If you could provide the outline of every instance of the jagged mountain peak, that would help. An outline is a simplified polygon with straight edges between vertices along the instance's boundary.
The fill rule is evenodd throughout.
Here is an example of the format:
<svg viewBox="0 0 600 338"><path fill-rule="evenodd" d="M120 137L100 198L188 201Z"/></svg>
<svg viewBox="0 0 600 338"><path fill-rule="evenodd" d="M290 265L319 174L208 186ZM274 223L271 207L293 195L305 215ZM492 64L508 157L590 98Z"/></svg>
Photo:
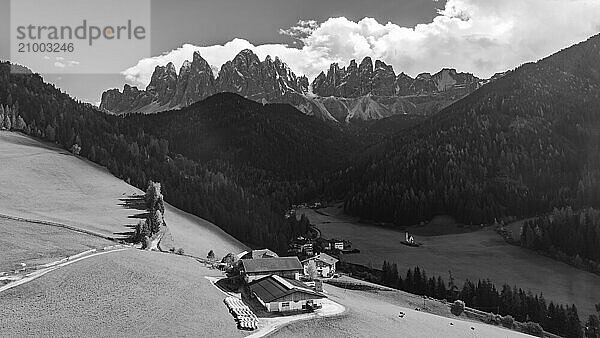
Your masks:
<svg viewBox="0 0 600 338"><path fill-rule="evenodd" d="M258 57L252 50L248 49L244 49L238 53L234 58L232 61L233 64L237 66L242 66L246 67L260 63L260 59Z"/></svg>
<svg viewBox="0 0 600 338"><path fill-rule="evenodd" d="M366 71L373 71L373 63L371 58L367 56L368 57L363 58L359 66L359 69L362 69Z"/></svg>
<svg viewBox="0 0 600 338"><path fill-rule="evenodd" d="M103 102L101 106L114 112L155 112L186 106L220 92L232 92L259 102L290 103L309 115L317 116L325 120L338 121L348 121L347 116L351 114L350 120L363 119L375 119L409 111L419 111L399 97L432 94L456 88L460 89L455 97L464 96L471 88L472 75L459 73L452 69L444 69L434 75L426 73L414 79L403 73L396 75L393 67L380 60L374 60L368 56L363 58L358 64L356 60L351 60L347 66L341 68L338 62L331 63L327 71L322 71L310 84L307 76L297 76L279 56L267 55L263 61L250 49L243 49L233 59L224 63L218 71L207 62L198 51L194 52L191 60L185 60L177 74L172 63L156 67L146 91L128 88L121 93L117 90L109 91L102 98ZM359 99L364 97L374 98L360 101L360 105L340 99ZM331 101L315 102L319 97L330 97ZM426 108L426 113L435 109L436 105ZM332 100L341 100L334 104Z"/></svg>

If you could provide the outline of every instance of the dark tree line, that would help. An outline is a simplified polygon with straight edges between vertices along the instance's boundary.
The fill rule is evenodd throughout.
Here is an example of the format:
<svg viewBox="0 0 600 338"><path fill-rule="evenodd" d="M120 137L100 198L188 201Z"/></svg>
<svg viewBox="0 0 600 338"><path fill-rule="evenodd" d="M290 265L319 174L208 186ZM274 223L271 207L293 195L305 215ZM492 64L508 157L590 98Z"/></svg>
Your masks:
<svg viewBox="0 0 600 338"><path fill-rule="evenodd" d="M535 250L540 250L550 254L557 258L564 260L580 268L584 268L600 274L600 210L589 208L576 211L569 208L555 209L552 213L524 223L521 235L521 246Z"/></svg>
<svg viewBox="0 0 600 338"><path fill-rule="evenodd" d="M539 323L546 331L567 337L583 337L583 329L575 305L568 305L556 304L552 301L548 302L542 295L536 295L515 286L503 285L500 290L488 280L479 280L476 284L467 279L461 290L457 288L451 275L447 284L442 277L428 277L424 270L418 267L408 270L403 278L400 274L396 264L384 261L380 282L383 285L419 295L423 295L442 300L453 301L459 299L465 302L466 306L504 316L509 315L519 322L532 322Z"/></svg>
<svg viewBox="0 0 600 338"><path fill-rule="evenodd" d="M150 181L146 190L143 200L148 212L145 220L138 222L130 239L135 243L142 242L142 248L147 248L149 244L149 239L155 234L159 233L162 226L166 224L164 217L164 198L161 192L161 185L162 184Z"/></svg>

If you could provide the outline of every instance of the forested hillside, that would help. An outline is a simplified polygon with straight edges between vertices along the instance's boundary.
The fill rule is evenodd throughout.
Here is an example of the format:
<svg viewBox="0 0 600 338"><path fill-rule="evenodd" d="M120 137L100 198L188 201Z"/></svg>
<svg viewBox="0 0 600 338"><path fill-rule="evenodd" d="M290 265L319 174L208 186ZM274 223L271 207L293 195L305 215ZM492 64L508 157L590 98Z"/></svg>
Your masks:
<svg viewBox="0 0 600 338"><path fill-rule="evenodd" d="M370 150L352 168L338 176L337 193L346 193L345 208L348 213L402 225L430 219L434 214L449 214L466 223L476 224L490 222L505 216L529 216L547 212L556 207L571 206L598 206L600 202L597 192L599 188L598 174L600 167L597 139L600 119L600 34L537 63L526 64L480 89L405 133L400 134Z"/></svg>
<svg viewBox="0 0 600 338"><path fill-rule="evenodd" d="M320 194L326 184L325 173L344 165L351 153L359 147L359 143L338 126L327 124L301 113L290 105L282 104L261 104L231 93L220 93L182 109L149 115L131 114L125 118L128 122L159 138L168 141L170 150L202 164L212 171L223 173L248 191L270 200L281 215L293 203L300 202Z"/></svg>
<svg viewBox="0 0 600 338"><path fill-rule="evenodd" d="M578 267L600 274L600 210L590 208L578 211L574 211L568 207L560 209L555 209L551 214L542 216L524 223L521 235L521 246L535 250L540 250L556 258L567 262Z"/></svg>
<svg viewBox="0 0 600 338"><path fill-rule="evenodd" d="M144 116L135 113L128 116L127 120L147 132L168 141L171 150L194 160L205 162L227 162L242 166L251 167L271 173L273 177L284 179L293 179L313 177L341 165L349 153L356 148L357 142L350 138L338 127L310 118L288 104L261 104L232 93L220 93L182 109Z"/></svg>
<svg viewBox="0 0 600 338"><path fill-rule="evenodd" d="M0 105L4 106L11 128L54 142L99 164L105 166L115 175L142 189L146 187L148 180L160 181L163 185L163 193L167 202L213 222L241 241L284 251L290 238L306 232L307 224L282 217L288 204L287 195L270 194L276 190L248 188L253 184L247 178L261 173L251 166L252 162L234 162L222 161L222 166L238 166L237 170L218 170L214 164L205 162L208 158L196 155L191 149L189 155L198 160L189 158L171 149L181 149L183 143L163 135L176 134L186 129L184 124L175 125L176 129L166 129L153 135L142 130L149 124L100 113L92 106L75 101L51 85L44 83L39 75L10 74L10 63L1 63L0 68ZM284 186L276 185L279 191L300 190L298 184L285 182ZM247 138L239 141L243 145L252 144L253 125L248 125ZM288 150L301 146L304 141L299 137L289 140L300 144L288 144ZM236 112L225 108L221 113L235 116ZM260 159L259 154L251 154L249 160ZM262 110L262 105L254 107L257 115ZM269 121L263 121L265 128L269 128ZM261 182L261 177L257 176L254 182ZM220 154L219 148L215 146L215 153ZM174 146L169 146L169 140L173 140ZM195 139L199 144L205 140ZM225 148L224 153L233 150ZM307 151L317 151L314 147ZM272 167L273 171L282 168ZM25 124L15 123L22 120Z"/></svg>

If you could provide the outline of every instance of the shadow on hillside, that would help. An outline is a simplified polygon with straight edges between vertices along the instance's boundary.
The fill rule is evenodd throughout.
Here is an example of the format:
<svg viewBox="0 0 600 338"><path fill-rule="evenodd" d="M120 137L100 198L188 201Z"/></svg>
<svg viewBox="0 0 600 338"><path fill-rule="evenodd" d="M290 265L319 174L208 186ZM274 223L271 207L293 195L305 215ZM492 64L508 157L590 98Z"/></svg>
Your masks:
<svg viewBox="0 0 600 338"><path fill-rule="evenodd" d="M119 198L120 203L117 204L125 209L132 210L133 214L127 217L130 219L145 220L149 214L146 210L146 203L143 195L130 195L126 197ZM124 228L129 229L121 232L115 232L114 234L116 239L127 242L132 242L131 238L135 233L136 224L123 224ZM143 211L145 212L138 212Z"/></svg>
<svg viewBox="0 0 600 338"><path fill-rule="evenodd" d="M115 232L114 234L116 239L119 240L130 243L134 242L131 239L135 233L136 224L124 224L124 227L130 229L130 231Z"/></svg>
<svg viewBox="0 0 600 338"><path fill-rule="evenodd" d="M129 196L124 198L120 198L121 203L119 203L119 205L126 209L139 210L146 210L146 204L145 200L143 196L135 195L131 195Z"/></svg>
<svg viewBox="0 0 600 338"><path fill-rule="evenodd" d="M149 215L149 213L147 212L143 213L140 213L128 216L128 218L133 219L146 219Z"/></svg>

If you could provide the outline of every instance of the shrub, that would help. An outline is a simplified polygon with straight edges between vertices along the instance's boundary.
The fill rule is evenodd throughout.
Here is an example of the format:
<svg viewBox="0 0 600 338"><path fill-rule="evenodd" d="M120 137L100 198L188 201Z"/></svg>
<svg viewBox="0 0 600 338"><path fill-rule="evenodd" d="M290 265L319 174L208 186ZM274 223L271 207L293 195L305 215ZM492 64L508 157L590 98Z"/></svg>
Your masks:
<svg viewBox="0 0 600 338"><path fill-rule="evenodd" d="M540 337L543 333L543 329L540 324L533 322L527 322L523 324L523 331L528 334Z"/></svg>
<svg viewBox="0 0 600 338"><path fill-rule="evenodd" d="M144 236L142 240L142 249L146 249L150 247L150 243L151 243L149 238L148 236Z"/></svg>
<svg viewBox="0 0 600 338"><path fill-rule="evenodd" d="M234 264L236 256L232 253L228 253L221 261L221 263L224 263L230 266L231 266Z"/></svg>
<svg viewBox="0 0 600 338"><path fill-rule="evenodd" d="M501 323L503 327L511 329L514 327L514 319L512 316L508 315L501 317Z"/></svg>
<svg viewBox="0 0 600 338"><path fill-rule="evenodd" d="M465 307L465 303L461 300L456 300L451 306L451 313L457 316L460 316L464 311Z"/></svg>
<svg viewBox="0 0 600 338"><path fill-rule="evenodd" d="M485 322L492 325L500 325L502 318L500 315L494 314L487 314L486 319L485 317Z"/></svg>
<svg viewBox="0 0 600 338"><path fill-rule="evenodd" d="M130 240L134 243L144 243L144 238L150 236L150 229L147 221L141 221L136 225L135 230L131 235Z"/></svg>

